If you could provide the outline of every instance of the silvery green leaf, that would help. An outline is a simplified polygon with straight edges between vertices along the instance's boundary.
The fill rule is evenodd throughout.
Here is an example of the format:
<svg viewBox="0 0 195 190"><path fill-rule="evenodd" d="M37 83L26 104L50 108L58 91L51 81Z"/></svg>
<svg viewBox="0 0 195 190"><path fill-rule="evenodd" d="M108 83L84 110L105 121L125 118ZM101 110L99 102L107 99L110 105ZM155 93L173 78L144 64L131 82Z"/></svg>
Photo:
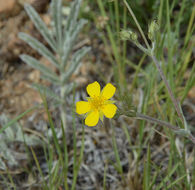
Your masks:
<svg viewBox="0 0 195 190"><path fill-rule="evenodd" d="M81 19L76 26L72 34L69 34L69 32L66 36L66 37L64 44L63 51L62 62L64 68L66 66L69 55L73 47L73 45L76 39L78 34L86 23L87 23L87 20L83 19Z"/></svg>
<svg viewBox="0 0 195 190"><path fill-rule="evenodd" d="M82 48L75 53L74 54L72 59L71 64L67 72L63 74L63 78L62 76L63 79L62 82L65 83L73 73L76 69L80 63L80 62L83 57L90 49L89 47L84 47Z"/></svg>
<svg viewBox="0 0 195 190"><path fill-rule="evenodd" d="M32 146L30 145L34 145L41 144L41 139L34 135L31 135L23 134L22 128L20 126L18 122L15 122L12 126L8 128L1 133L0 134L0 169L4 170L8 167L5 167L5 161L8 166L17 166L18 164L18 160L23 159L27 159L27 155L22 153L17 152L12 148L9 146L8 145L12 143L12 144L16 142L20 142L24 143L24 138L26 144ZM4 114L1 114L0 117L0 126L4 125L11 120Z"/></svg>
<svg viewBox="0 0 195 190"><path fill-rule="evenodd" d="M70 62L72 62L71 66L74 64L72 63L79 62L80 62L83 57L84 57L86 53L87 53L92 49L89 47L84 47L78 50L73 54L72 61Z"/></svg>
<svg viewBox="0 0 195 190"><path fill-rule="evenodd" d="M70 14L71 8L72 7L62 7L62 15L68 16ZM66 22L65 21L65 23L66 23Z"/></svg>
<svg viewBox="0 0 195 190"><path fill-rule="evenodd" d="M87 24L88 21L85 19L80 19L77 23L77 24L74 29L71 36L72 36L73 39L76 39L80 31L81 31L85 24Z"/></svg>
<svg viewBox="0 0 195 190"><path fill-rule="evenodd" d="M74 66L70 67L70 69L63 74L62 75L62 84L65 84L68 80L75 70L80 64L80 62L75 63L77 62L75 62L74 67L72 67Z"/></svg>
<svg viewBox="0 0 195 190"><path fill-rule="evenodd" d="M14 166L18 164L17 161L13 155L10 148L7 146L7 144L2 141L1 141L0 145L1 159L2 157L4 161L5 159L6 161L9 165L10 166ZM4 165L4 162L1 162L2 160L0 160L1 164L0 162L1 167L5 166Z"/></svg>
<svg viewBox="0 0 195 190"><path fill-rule="evenodd" d="M2 170L6 170L7 167L6 166L3 160L0 158L0 169Z"/></svg>
<svg viewBox="0 0 195 190"><path fill-rule="evenodd" d="M14 140L14 137L15 133L13 128L11 127L9 127L4 131L8 141L10 141Z"/></svg>
<svg viewBox="0 0 195 190"><path fill-rule="evenodd" d="M35 25L37 29L42 35L44 38L54 51L56 51L56 45L54 40L49 31L49 30L38 14L32 6L28 4L24 4L26 5L24 7L27 13Z"/></svg>
<svg viewBox="0 0 195 190"><path fill-rule="evenodd" d="M6 164L7 162L9 166L14 166L18 164L17 161L11 151L10 147L8 146L6 141L7 139L5 133L3 136L1 133L0 138L1 136L0 140L0 168L3 169L5 165L4 166L4 162L3 160L6 160ZM2 161L1 158L3 158L3 159Z"/></svg>
<svg viewBox="0 0 195 190"><path fill-rule="evenodd" d="M32 87L36 89L42 93L43 93L47 96L51 98L57 100L55 101L63 103L64 101L62 99L61 100L59 96L52 91L47 87L39 84L33 84Z"/></svg>
<svg viewBox="0 0 195 190"><path fill-rule="evenodd" d="M24 135L25 141L28 146L31 146L38 145L42 144L42 142L40 138L34 135Z"/></svg>
<svg viewBox="0 0 195 190"><path fill-rule="evenodd" d="M19 38L23 40L28 44L34 49L37 51L46 58L54 65L59 69L60 68L58 62L53 54L41 43L36 39L32 37L27 34L23 33L19 33Z"/></svg>
<svg viewBox="0 0 195 190"><path fill-rule="evenodd" d="M18 124L15 135L16 136L15 139L16 140L20 142L24 142L24 136L21 126L18 125L20 124ZM26 143L28 144L27 141Z"/></svg>
<svg viewBox="0 0 195 190"><path fill-rule="evenodd" d="M44 74L42 74L41 77L43 79L49 81L49 82L58 86L61 85L61 81L58 79L54 79L54 78Z"/></svg>
<svg viewBox="0 0 195 190"><path fill-rule="evenodd" d="M68 93L69 95L70 93L73 89L76 84L73 82L67 85L65 94L67 97Z"/></svg>
<svg viewBox="0 0 195 190"><path fill-rule="evenodd" d="M39 143L39 146L42 142L41 140L38 136L32 135L34 134L30 135L28 133L28 135L23 133L22 128L17 122L16 124L18 125L14 127L16 127L15 138L13 141L24 142L29 146L38 145Z"/></svg>
<svg viewBox="0 0 195 190"><path fill-rule="evenodd" d="M20 55L20 58L26 63L32 67L40 71L46 76L47 76L52 79L57 81L59 80L57 75L54 73L49 69L39 62L39 61L32 57L28 55L22 54L24 55Z"/></svg>
<svg viewBox="0 0 195 190"><path fill-rule="evenodd" d="M62 35L62 0L53 0L52 3L52 14L55 27L56 37L58 44L58 45L61 49Z"/></svg>
<svg viewBox="0 0 195 190"><path fill-rule="evenodd" d="M6 128L3 133L3 137L6 137L6 142L7 142L14 139L14 135L15 133L13 127L8 127L10 128ZM0 125L2 125L2 126L6 124L7 122L8 124L9 119L8 118L5 114L1 114L0 117ZM1 138L1 133L0 135L0 140ZM4 139L3 141L5 142Z"/></svg>
<svg viewBox="0 0 195 190"><path fill-rule="evenodd" d="M71 10L67 20L66 31L63 33L66 33L68 31L72 31L73 29L76 24L76 23L78 16L80 7L82 0L75 0L72 4L71 6Z"/></svg>

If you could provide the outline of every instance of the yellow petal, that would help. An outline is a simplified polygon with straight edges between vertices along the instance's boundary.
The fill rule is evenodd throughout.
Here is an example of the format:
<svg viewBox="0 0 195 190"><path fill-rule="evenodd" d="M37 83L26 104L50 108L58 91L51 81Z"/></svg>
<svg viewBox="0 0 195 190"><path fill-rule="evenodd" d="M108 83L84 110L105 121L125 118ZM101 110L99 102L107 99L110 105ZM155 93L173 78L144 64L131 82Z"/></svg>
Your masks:
<svg viewBox="0 0 195 190"><path fill-rule="evenodd" d="M114 104L107 104L107 106L106 104L102 110L104 114L107 118L111 118L115 115L117 108Z"/></svg>
<svg viewBox="0 0 195 190"><path fill-rule="evenodd" d="M99 120L99 112L97 111L94 111L90 112L87 116L85 120L85 125L89 126L93 126L97 125L97 124Z"/></svg>
<svg viewBox="0 0 195 190"><path fill-rule="evenodd" d="M84 114L90 111L90 104L88 102L82 101L80 101L76 103L76 112L79 114Z"/></svg>
<svg viewBox="0 0 195 190"><path fill-rule="evenodd" d="M115 88L111 83L108 83L103 89L101 93L102 96L107 100L111 98L114 94L116 90L116 86Z"/></svg>
<svg viewBox="0 0 195 190"><path fill-rule="evenodd" d="M90 97L99 96L100 94L100 86L98 82L96 81L92 83L87 86L87 91Z"/></svg>

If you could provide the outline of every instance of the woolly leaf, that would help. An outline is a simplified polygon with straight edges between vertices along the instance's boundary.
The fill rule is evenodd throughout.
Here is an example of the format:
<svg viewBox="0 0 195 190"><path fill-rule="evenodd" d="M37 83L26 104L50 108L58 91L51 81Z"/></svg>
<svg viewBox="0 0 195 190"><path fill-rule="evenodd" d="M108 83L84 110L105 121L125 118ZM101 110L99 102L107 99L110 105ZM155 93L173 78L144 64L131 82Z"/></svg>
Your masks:
<svg viewBox="0 0 195 190"><path fill-rule="evenodd" d="M48 81L52 84L54 84L58 86L61 85L61 81L59 79L55 79L47 75L43 74L42 73L41 78Z"/></svg>
<svg viewBox="0 0 195 190"><path fill-rule="evenodd" d="M33 84L32 87L36 89L42 93L43 94L44 94L50 98L51 98L57 101L58 102L63 103L64 101L60 99L60 98L57 94L52 91L47 87L39 84Z"/></svg>
<svg viewBox="0 0 195 190"><path fill-rule="evenodd" d="M75 85L75 83L71 83L67 85L65 94L67 97L68 93L69 95L70 93L73 89Z"/></svg>
<svg viewBox="0 0 195 190"><path fill-rule="evenodd" d="M71 10L67 20L66 30L65 33L68 31L72 32L73 30L73 29L77 23L76 21L77 21L78 16L80 7L82 0L76 0L72 3L71 8Z"/></svg>
<svg viewBox="0 0 195 190"><path fill-rule="evenodd" d="M40 63L39 61L32 57L28 55L22 54L24 55L20 55L20 58L26 63L32 67L40 71L46 76L55 81L59 81L58 76L49 69Z"/></svg>
<svg viewBox="0 0 195 190"><path fill-rule="evenodd" d="M8 165L9 167L18 166L19 163L17 162L21 159L18 157L21 157L27 159L27 154L23 153L16 152L13 147L15 146L10 146L10 144L14 144L15 142L20 143L18 142L24 143L24 138L25 140L25 144L31 146L35 145L40 144L42 143L40 139L36 136L34 135L30 135L24 134L18 122L14 122L11 126L7 128L1 133L0 134L0 169L2 170L6 170ZM7 124L10 120L5 114L1 114L0 117L0 126L3 126ZM6 166L5 164L6 162Z"/></svg>
<svg viewBox="0 0 195 190"><path fill-rule="evenodd" d="M52 3L52 13L55 29L56 37L59 47L61 47L62 39L62 0L53 0Z"/></svg>
<svg viewBox="0 0 195 190"><path fill-rule="evenodd" d="M56 45L54 40L49 31L49 30L38 14L32 6L28 4L24 4L26 5L24 7L27 13L35 25L37 29L41 34L44 38L54 51L56 51Z"/></svg>
<svg viewBox="0 0 195 190"><path fill-rule="evenodd" d="M78 34L86 23L87 23L87 21L83 19L81 19L77 24L73 32L74 33L69 34L69 32L66 36L65 42L63 48L63 54L62 59L63 67L65 67L66 66L69 55L73 47L73 45L76 39Z"/></svg>
<svg viewBox="0 0 195 190"><path fill-rule="evenodd" d="M34 49L46 58L54 65L59 69L60 68L58 62L53 54L41 43L36 39L32 37L27 34L23 33L19 33L19 38L23 40L28 44Z"/></svg>
<svg viewBox="0 0 195 190"><path fill-rule="evenodd" d="M83 47L83 48L79 50L74 54L72 59L71 64L67 72L65 73L64 74L62 78L63 78L63 83L67 82L67 81L69 78L73 73L76 69L80 63L80 62L83 57L90 49L89 47Z"/></svg>

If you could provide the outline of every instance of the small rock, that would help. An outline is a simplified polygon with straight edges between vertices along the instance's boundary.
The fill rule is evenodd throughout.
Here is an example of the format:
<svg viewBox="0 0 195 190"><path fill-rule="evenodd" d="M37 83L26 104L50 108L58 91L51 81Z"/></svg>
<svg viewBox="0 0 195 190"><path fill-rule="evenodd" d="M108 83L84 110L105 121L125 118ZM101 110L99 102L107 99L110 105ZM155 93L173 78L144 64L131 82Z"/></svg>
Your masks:
<svg viewBox="0 0 195 190"><path fill-rule="evenodd" d="M15 0L5 0L7 1L3 0L0 0L0 13L7 12L7 11L11 11L13 9L16 2Z"/></svg>
<svg viewBox="0 0 195 190"><path fill-rule="evenodd" d="M48 3L49 5L50 0L19 0L19 3L23 8L24 4L29 4L35 8L37 12L38 11L40 13L45 11L47 8Z"/></svg>
<svg viewBox="0 0 195 190"><path fill-rule="evenodd" d="M6 18L10 16L16 15L20 10L20 7L18 5L16 0L0 0L0 18Z"/></svg>
<svg viewBox="0 0 195 190"><path fill-rule="evenodd" d="M191 99L192 99L193 102L195 102L195 86L193 86L188 93L188 97Z"/></svg>

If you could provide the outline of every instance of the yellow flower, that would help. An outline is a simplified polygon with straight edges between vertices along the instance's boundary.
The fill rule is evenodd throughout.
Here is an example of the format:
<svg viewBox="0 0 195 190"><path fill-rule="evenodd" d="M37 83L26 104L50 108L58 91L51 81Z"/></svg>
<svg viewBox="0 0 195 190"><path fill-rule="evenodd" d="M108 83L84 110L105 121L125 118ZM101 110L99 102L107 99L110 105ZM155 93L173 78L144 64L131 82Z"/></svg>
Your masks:
<svg viewBox="0 0 195 190"><path fill-rule="evenodd" d="M94 126L98 124L99 118L102 120L103 120L103 116L104 114L107 118L111 118L115 115L117 108L113 103L115 102L110 100L109 100L114 94L116 90L116 88L110 83L109 83L105 86L101 92L100 91L100 84L96 81L87 86L87 93L88 93L90 97L87 98L88 101L80 101L76 103L76 112L79 114L86 114L85 125L90 126Z"/></svg>

